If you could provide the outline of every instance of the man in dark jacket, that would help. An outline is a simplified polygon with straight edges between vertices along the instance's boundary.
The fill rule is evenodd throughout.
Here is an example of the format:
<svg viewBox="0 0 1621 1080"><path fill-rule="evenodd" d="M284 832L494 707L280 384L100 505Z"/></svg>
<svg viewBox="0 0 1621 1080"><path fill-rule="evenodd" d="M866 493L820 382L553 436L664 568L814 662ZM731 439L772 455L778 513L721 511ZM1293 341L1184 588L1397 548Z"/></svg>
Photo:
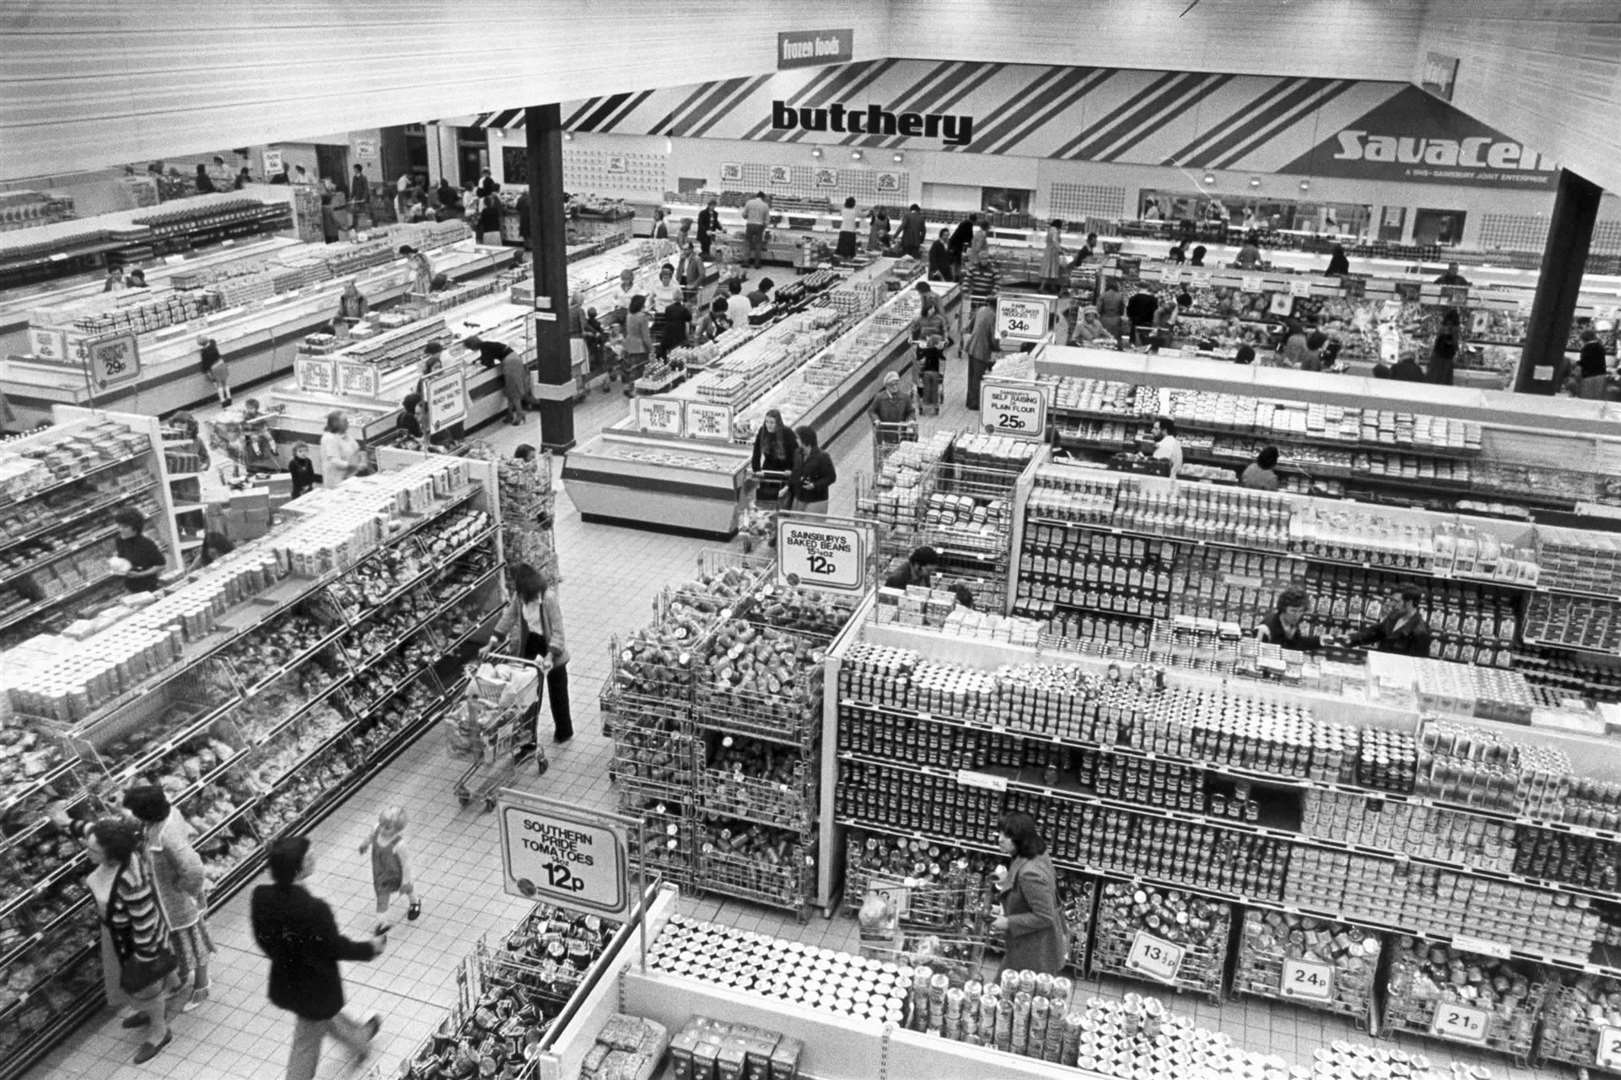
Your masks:
<svg viewBox="0 0 1621 1080"><path fill-rule="evenodd" d="M954 272L949 247L950 229L941 229L939 236L931 246L928 260L930 280L943 281L954 281Z"/></svg>
<svg viewBox="0 0 1621 1080"><path fill-rule="evenodd" d="M699 213L696 222L697 238L703 259L707 260L711 258L711 249L714 235L725 231L720 223L716 200L711 198Z"/></svg>
<svg viewBox="0 0 1621 1080"><path fill-rule="evenodd" d="M900 247L902 254L915 258L921 257L922 245L926 235L926 219L919 205L914 202L903 216L900 234Z"/></svg>
<svg viewBox="0 0 1621 1080"><path fill-rule="evenodd" d="M970 214L966 219L958 223L951 235L947 245L954 275L960 276L962 263L964 255L972 243L978 222L978 214Z"/></svg>
<svg viewBox="0 0 1621 1080"><path fill-rule="evenodd" d="M1430 654L1431 630L1419 609L1424 593L1418 586L1409 584L1402 587L1388 599L1384 616L1378 622L1359 631L1348 639L1349 644L1355 646L1369 646L1379 651L1427 658Z"/></svg>
<svg viewBox="0 0 1621 1080"><path fill-rule="evenodd" d="M383 954L386 943L386 927L369 941L352 941L339 933L331 908L298 884L314 870L314 860L307 837L285 837L271 842L266 858L273 883L256 887L251 898L251 925L256 942L271 961L268 995L272 1004L295 1013L294 1037L286 1074L287 1080L311 1080L315 1076L324 1037L329 1034L347 1046L357 1059L366 1056L382 1022L376 1013L362 1021L347 1015L338 961L369 961Z"/></svg>

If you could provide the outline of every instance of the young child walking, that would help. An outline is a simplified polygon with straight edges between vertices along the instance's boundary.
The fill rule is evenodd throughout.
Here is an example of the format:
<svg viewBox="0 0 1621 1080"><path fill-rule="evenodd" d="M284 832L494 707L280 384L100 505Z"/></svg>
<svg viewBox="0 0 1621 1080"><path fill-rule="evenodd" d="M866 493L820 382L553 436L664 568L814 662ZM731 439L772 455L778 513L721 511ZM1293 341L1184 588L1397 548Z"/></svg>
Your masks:
<svg viewBox="0 0 1621 1080"><path fill-rule="evenodd" d="M407 818L405 810L400 807L391 807L380 812L376 828L358 847L360 854L370 851L377 913L381 917L388 913L395 894L400 893L410 898L406 919L415 921L421 913L421 898L416 895L411 867L404 840Z"/></svg>

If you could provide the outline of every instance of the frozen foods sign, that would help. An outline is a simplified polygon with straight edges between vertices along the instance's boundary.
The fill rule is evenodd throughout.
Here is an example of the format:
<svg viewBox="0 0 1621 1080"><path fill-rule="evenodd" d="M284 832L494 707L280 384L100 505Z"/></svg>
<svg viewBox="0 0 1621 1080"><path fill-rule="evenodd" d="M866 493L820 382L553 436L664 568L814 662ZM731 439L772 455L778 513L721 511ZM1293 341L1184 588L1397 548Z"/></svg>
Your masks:
<svg viewBox="0 0 1621 1080"><path fill-rule="evenodd" d="M853 28L830 30L779 32L777 36L777 68L784 69L848 62L853 58Z"/></svg>

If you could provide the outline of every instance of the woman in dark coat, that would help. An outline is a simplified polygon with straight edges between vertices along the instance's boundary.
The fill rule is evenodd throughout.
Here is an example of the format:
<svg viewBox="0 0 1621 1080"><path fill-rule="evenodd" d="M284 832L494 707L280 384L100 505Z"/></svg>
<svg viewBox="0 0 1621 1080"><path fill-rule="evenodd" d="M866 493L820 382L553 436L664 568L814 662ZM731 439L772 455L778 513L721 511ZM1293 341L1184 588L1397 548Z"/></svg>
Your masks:
<svg viewBox="0 0 1621 1080"><path fill-rule="evenodd" d="M1061 970L1068 953L1068 932L1058 908L1056 894L1056 872L1032 816L1017 812L1004 815L1000 823L999 847L1004 855L1011 856L1011 864L998 885L1003 914L995 919L993 929L1006 934L1004 970L1055 974Z"/></svg>
<svg viewBox="0 0 1621 1080"><path fill-rule="evenodd" d="M794 432L785 424L779 410L774 408L765 412L764 421L755 438L751 460L751 470L756 473L763 471L789 473L794 467L798 446ZM757 504L775 503L780 499L783 483L776 480L760 480L756 495Z"/></svg>

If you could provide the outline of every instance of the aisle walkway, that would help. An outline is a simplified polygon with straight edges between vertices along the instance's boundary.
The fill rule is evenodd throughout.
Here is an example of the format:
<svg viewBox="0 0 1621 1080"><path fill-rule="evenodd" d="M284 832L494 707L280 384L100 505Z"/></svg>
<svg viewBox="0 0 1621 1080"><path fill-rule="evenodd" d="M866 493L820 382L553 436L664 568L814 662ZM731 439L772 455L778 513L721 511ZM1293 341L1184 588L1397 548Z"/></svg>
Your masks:
<svg viewBox="0 0 1621 1080"><path fill-rule="evenodd" d="M333 905L346 932L364 936L373 920L368 860L354 851L384 806L404 805L412 816L408 836L420 869L425 911L416 924L398 919L388 953L376 963L346 965L345 975L353 1007L385 1014L372 1062L384 1079L419 1045L455 998L455 968L484 934L498 936L518 919L528 904L502 893L495 822L478 807L459 808L451 788L462 763L446 754L441 731L432 732L335 812L313 835L321 866L310 887ZM602 734L596 694L608 672L609 639L646 623L656 591L691 578L700 555L712 542L582 522L559 485L556 537L563 577L561 594L571 653L571 685L577 736L567 747L551 748L552 768L543 780L520 772L527 787L584 807L611 808L612 796L605 776L611 748ZM203 1080L274 1080L282 1076L291 1023L264 1000L265 961L248 935L246 890L215 916L214 994L206 1006L176 1019L171 1047L144 1067L128 1063L140 1039L104 1012L29 1075L42 1080L129 1080L168 1077ZM1299 1010L1240 1001L1222 1007L1175 997L1167 1004L1245 1045L1309 1065L1311 1051L1335 1039L1360 1037L1346 1024ZM856 923L841 915L800 924L791 916L741 903L687 899L685 910L701 917L843 950L856 949ZM833 513L852 510L856 473L871 471L870 435L858 424L834 448L840 479L834 490ZM628 408L623 396L597 396L576 410L576 429L581 442ZM945 416L924 421L925 434L937 427L956 431L970 422L962 403L961 363L949 363ZM540 442L534 423L521 428L488 427L483 434L506 451L520 442ZM354 1075L338 1048L329 1046L319 1074L322 1080ZM1146 986L1087 982L1086 993L1113 997ZM1459 1059L1490 1065L1495 1075L1532 1076L1503 1066L1499 1059L1469 1055ZM1403 1045L1444 1063L1445 1049L1408 1040Z"/></svg>

